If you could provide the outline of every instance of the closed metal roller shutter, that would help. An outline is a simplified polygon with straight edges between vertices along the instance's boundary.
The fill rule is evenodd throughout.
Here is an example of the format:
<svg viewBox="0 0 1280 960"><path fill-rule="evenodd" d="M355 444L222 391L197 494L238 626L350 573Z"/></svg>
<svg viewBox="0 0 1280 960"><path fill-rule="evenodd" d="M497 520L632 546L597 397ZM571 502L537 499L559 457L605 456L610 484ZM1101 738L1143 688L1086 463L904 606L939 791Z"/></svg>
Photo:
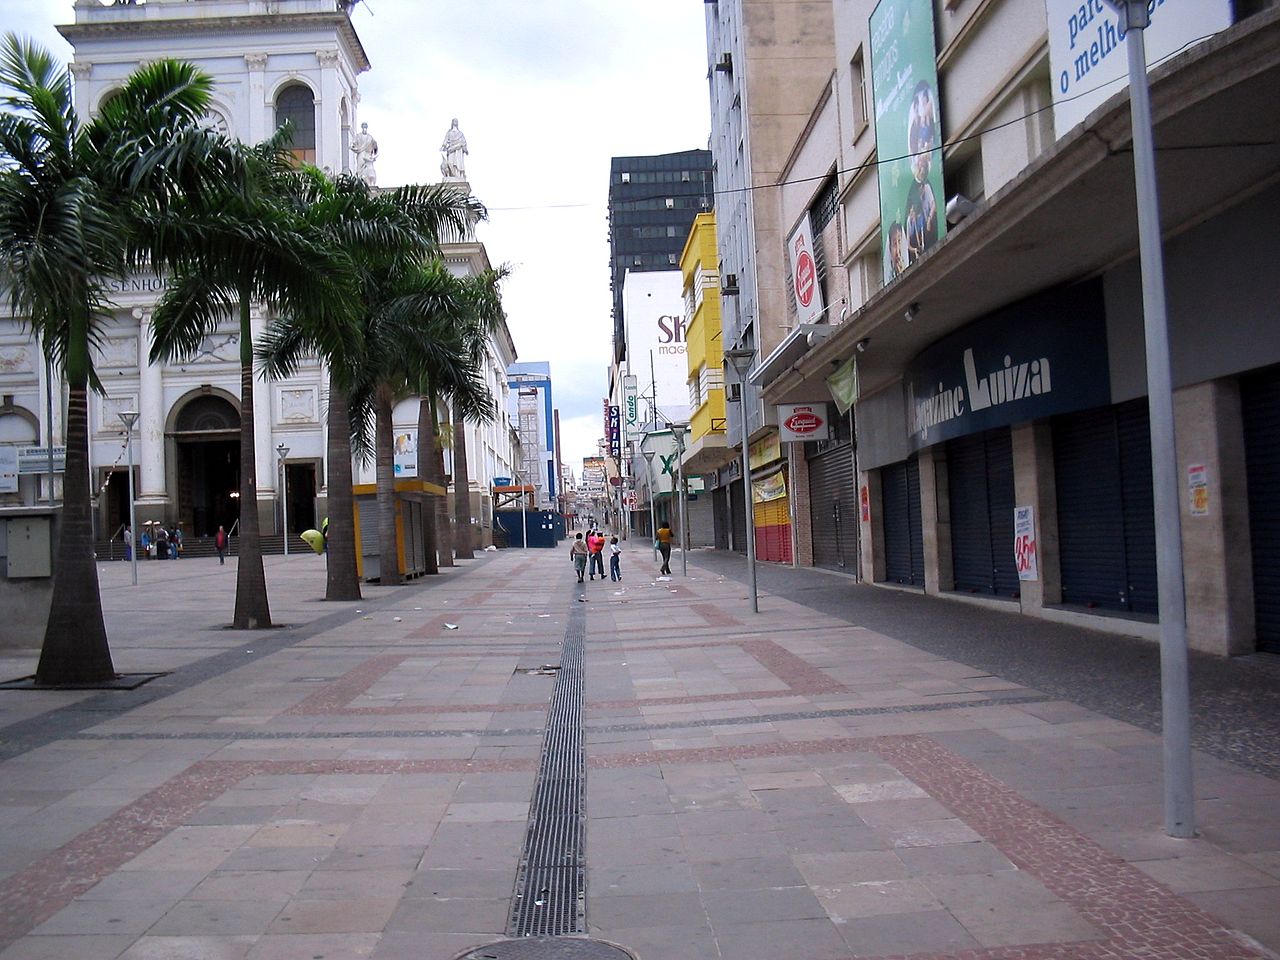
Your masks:
<svg viewBox="0 0 1280 960"><path fill-rule="evenodd" d="M853 472L851 446L841 446L824 452L808 460L812 538L815 566L843 570L856 568L858 526L857 495Z"/></svg>
<svg viewBox="0 0 1280 960"><path fill-rule="evenodd" d="M1145 399L1054 418L1053 437L1063 598L1064 603L1151 614L1157 613L1153 497L1151 473L1149 425Z"/></svg>
<svg viewBox="0 0 1280 960"><path fill-rule="evenodd" d="M881 468L883 524L885 547L885 573L887 582L924 586L924 575L918 462L914 454L909 460Z"/></svg>
<svg viewBox="0 0 1280 960"><path fill-rule="evenodd" d="M793 559L788 497L781 498L754 504L754 517L756 532L756 558L763 561L790 563Z"/></svg>
<svg viewBox="0 0 1280 960"><path fill-rule="evenodd" d="M746 508L743 497L743 480L738 480L731 484L729 490L730 507L732 530L732 550L741 553L745 553L747 548L747 535Z"/></svg>
<svg viewBox="0 0 1280 960"><path fill-rule="evenodd" d="M946 449L954 580L956 590L992 595L1016 597L1020 592L1013 552L1014 483L1011 432L1008 427L949 441Z"/></svg>
<svg viewBox="0 0 1280 960"><path fill-rule="evenodd" d="M1241 380L1242 415L1245 440L1247 496L1252 557L1256 632L1259 649L1280 654L1280 369L1273 369Z"/></svg>
<svg viewBox="0 0 1280 960"><path fill-rule="evenodd" d="M728 488L720 487L712 491L714 535L714 547L719 550L728 550L730 545L730 510L728 497L729 493Z"/></svg>

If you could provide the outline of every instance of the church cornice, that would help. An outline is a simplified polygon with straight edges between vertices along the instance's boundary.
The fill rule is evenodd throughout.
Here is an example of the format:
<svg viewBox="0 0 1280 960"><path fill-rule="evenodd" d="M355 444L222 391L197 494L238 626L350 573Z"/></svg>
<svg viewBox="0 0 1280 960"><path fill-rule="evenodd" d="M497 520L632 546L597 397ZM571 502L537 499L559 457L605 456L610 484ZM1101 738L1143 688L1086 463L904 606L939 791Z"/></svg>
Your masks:
<svg viewBox="0 0 1280 960"><path fill-rule="evenodd" d="M77 41L100 39L127 34L133 36L145 35L156 36L199 33L233 33L253 31L268 31L274 33L292 32L299 27L333 26L345 45L358 75L372 68L368 56L349 18L345 14L328 12L237 16L230 17L157 20L118 20L110 22L57 25L58 32L74 47Z"/></svg>

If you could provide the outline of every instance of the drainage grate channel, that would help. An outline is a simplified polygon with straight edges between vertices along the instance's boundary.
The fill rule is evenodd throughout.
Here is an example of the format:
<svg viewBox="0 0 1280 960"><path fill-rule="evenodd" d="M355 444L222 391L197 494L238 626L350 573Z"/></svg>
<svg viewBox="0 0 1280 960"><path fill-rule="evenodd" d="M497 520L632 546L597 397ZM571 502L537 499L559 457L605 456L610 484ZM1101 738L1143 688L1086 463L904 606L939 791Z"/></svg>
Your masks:
<svg viewBox="0 0 1280 960"><path fill-rule="evenodd" d="M553 937L585 932L584 846L585 778L582 719L585 610L574 607L566 627L559 668L547 718L538 777L534 789L527 831L506 935L517 937Z"/></svg>

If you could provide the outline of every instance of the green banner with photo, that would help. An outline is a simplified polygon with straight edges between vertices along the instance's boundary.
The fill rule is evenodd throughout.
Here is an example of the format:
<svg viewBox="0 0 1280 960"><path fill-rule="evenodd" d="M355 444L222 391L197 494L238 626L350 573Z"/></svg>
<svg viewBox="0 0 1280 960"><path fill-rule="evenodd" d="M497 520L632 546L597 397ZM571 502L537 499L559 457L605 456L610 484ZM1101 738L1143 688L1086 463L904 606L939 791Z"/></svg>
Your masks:
<svg viewBox="0 0 1280 960"><path fill-rule="evenodd" d="M881 219L883 275L888 284L943 237L945 228L941 127L937 77L932 0L881 0L870 18L870 45Z"/></svg>

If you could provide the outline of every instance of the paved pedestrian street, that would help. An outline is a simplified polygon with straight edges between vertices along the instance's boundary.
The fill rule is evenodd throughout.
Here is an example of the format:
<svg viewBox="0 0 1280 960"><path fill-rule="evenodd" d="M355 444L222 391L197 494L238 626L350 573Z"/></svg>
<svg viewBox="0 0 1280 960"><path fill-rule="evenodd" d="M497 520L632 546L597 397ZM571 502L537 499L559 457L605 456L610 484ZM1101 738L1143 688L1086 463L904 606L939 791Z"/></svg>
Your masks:
<svg viewBox="0 0 1280 960"><path fill-rule="evenodd" d="M348 960L451 960L521 928L608 940L643 960L839 960L852 957L1077 960L1275 957L1280 941L1280 785L1262 762L1234 763L1220 749L1196 753L1197 840L1164 836L1159 736L1150 729L943 654L952 614L1003 628L1007 615L899 593L893 602L931 605L933 643L906 643L882 614L860 623L858 602L891 595L820 571L796 571L820 598L848 597L840 617L799 591L776 592L765 569L760 615L751 614L740 571L692 553L687 578L659 579L645 543L624 552L624 581L576 583L564 551L504 550L397 589L366 585L362 603L325 604L322 557L266 558L275 630L229 631L236 567L205 560L142 564L136 589L123 562L99 565L117 669L166 674L131 691L0 692L0 960ZM0 658L5 680L31 673L36 651L11 651Z"/></svg>

